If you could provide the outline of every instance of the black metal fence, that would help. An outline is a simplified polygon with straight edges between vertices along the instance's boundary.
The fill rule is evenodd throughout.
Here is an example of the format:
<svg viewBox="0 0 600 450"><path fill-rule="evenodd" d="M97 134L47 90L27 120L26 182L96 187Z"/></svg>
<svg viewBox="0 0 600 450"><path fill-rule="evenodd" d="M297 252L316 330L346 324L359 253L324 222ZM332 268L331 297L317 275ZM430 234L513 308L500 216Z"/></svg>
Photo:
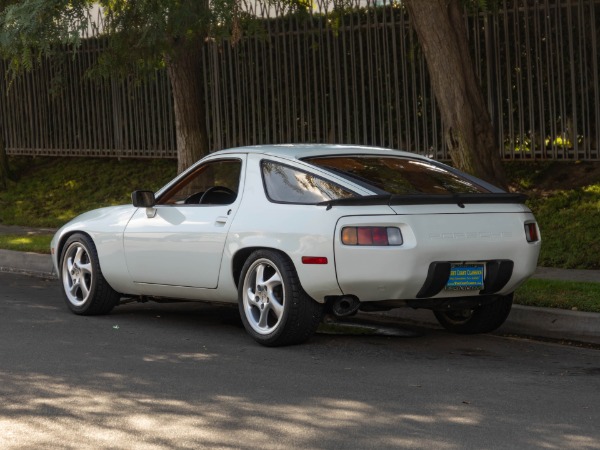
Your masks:
<svg viewBox="0 0 600 450"><path fill-rule="evenodd" d="M260 1L245 4L246 11L259 17L259 30L232 46L227 42L208 42L203 49L205 73L199 75L205 84L209 142L212 150L241 145L302 142L337 142L387 146L448 160L441 123L416 35L403 8L396 3L344 2L344 9L320 0L306 13L278 11ZM473 56L499 136L498 147L505 159L567 159L600 160L600 96L599 63L600 0L505 0L496 11L470 11L465 15ZM175 157L174 117L168 79L164 71L157 72L154 80L140 84L134 80L93 80L85 76L86 70L94 64L104 45L102 39L88 39L75 56L45 62L34 72L18 77L9 88L5 79L0 80L0 88L4 94L0 106L0 121L9 155L73 155L127 157Z"/></svg>

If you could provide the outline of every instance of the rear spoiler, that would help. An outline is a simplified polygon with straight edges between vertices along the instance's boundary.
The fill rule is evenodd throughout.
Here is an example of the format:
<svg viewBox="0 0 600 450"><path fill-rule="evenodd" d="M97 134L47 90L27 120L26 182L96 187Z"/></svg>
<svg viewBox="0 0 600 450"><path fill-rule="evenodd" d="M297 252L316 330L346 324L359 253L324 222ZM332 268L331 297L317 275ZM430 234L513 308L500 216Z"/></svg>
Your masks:
<svg viewBox="0 0 600 450"><path fill-rule="evenodd" d="M438 195L424 194L396 195L375 195L337 199L317 203L317 206L326 206L328 210L335 206L343 206L394 205L421 205L444 204L456 204L463 209L465 204L524 204L528 198L527 195L516 193L471 193L467 194Z"/></svg>

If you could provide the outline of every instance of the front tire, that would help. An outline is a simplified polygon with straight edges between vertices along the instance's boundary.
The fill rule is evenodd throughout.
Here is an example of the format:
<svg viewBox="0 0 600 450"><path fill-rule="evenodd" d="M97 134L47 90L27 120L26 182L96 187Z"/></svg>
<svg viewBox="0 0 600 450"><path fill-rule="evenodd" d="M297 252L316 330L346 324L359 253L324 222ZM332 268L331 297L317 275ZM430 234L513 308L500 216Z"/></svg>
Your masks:
<svg viewBox="0 0 600 450"><path fill-rule="evenodd" d="M287 256L275 251L267 250L258 250L250 255L243 267L238 290L239 309L242 321L247 332L259 343L266 346L280 346L298 344L303 342L310 338L320 323L323 307L307 295L302 288L293 264Z"/></svg>
<svg viewBox="0 0 600 450"><path fill-rule="evenodd" d="M434 311L434 314L439 323L447 330L459 334L472 334L487 333L495 330L503 324L509 315L512 306L513 298L513 294L505 296L500 296L493 302L472 309L449 311Z"/></svg>
<svg viewBox="0 0 600 450"><path fill-rule="evenodd" d="M103 276L101 271L96 248L92 240L86 235L78 233L71 236L66 242L61 257L60 276L67 305L72 312L79 315L99 315L109 313L119 301L120 297L118 293L112 289Z"/></svg>

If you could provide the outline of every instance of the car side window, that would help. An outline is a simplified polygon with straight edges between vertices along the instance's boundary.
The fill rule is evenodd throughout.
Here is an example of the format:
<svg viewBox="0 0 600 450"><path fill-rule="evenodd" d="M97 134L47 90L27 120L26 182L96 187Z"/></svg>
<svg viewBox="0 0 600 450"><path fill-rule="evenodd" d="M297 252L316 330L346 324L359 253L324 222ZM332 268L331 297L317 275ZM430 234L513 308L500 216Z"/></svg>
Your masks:
<svg viewBox="0 0 600 450"><path fill-rule="evenodd" d="M356 196L355 193L319 176L288 166L264 159L261 163L263 181L267 196L271 201L275 202L301 204L314 204L328 200L352 197Z"/></svg>
<svg viewBox="0 0 600 450"><path fill-rule="evenodd" d="M242 163L239 159L227 159L208 162L199 166L184 177L160 197L157 203L164 205L179 205L183 204L194 205L224 205L233 203L237 199Z"/></svg>

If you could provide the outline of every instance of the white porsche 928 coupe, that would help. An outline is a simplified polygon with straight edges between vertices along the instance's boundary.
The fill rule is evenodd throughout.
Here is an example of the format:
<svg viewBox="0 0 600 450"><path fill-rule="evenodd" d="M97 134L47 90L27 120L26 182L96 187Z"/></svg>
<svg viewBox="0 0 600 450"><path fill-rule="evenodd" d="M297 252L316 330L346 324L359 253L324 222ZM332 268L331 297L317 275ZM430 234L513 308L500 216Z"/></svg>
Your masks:
<svg viewBox="0 0 600 450"><path fill-rule="evenodd" d="M538 226L522 195L509 193L433 160L410 153L371 147L328 145L279 145L249 147L220 151L205 157L157 192L134 191L131 205L102 208L83 214L61 227L50 244L54 265L63 286L67 305L76 315L106 314L123 300L171 299L237 303L246 331L259 343L270 347L305 342L316 331L324 311L343 317L361 311L379 311L403 306L431 309L444 328L457 333L484 333L498 328L510 313L513 291L535 271L541 242Z"/></svg>

